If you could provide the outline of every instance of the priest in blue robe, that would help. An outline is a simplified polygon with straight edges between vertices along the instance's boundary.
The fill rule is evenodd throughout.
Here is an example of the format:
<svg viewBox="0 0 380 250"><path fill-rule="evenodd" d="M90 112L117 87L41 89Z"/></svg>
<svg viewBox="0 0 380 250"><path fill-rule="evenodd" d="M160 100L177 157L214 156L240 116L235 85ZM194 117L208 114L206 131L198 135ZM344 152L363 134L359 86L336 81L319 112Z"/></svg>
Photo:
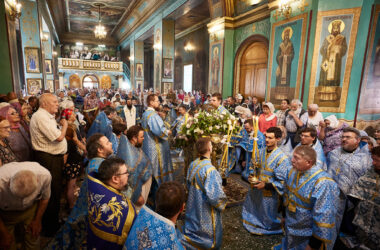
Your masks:
<svg viewBox="0 0 380 250"><path fill-rule="evenodd" d="M87 139L91 136L96 133L100 133L106 136L111 143L112 143L113 150L116 154L118 143L117 138L115 134L113 133L112 128L112 118L116 116L117 114L115 109L111 107L107 106L104 110L98 114L96 118L93 122L90 128L87 133Z"/></svg>
<svg viewBox="0 0 380 250"><path fill-rule="evenodd" d="M173 181L173 168L172 161L170 153L170 147L168 141L168 137L172 132L166 128L162 119L156 111L160 104L158 97L154 94L150 94L147 98L147 102L148 106L147 110L143 113L141 125L145 131L144 136L144 140L142 148L144 152L149 158L151 162L153 170L154 179L152 187L154 189L158 187L162 183L166 181Z"/></svg>
<svg viewBox="0 0 380 250"><path fill-rule="evenodd" d="M250 160L252 156L252 152L254 140L257 140L259 150L265 146L265 138L263 134L258 130L257 138L254 137L254 124L252 119L249 119L244 122L244 128L240 132L238 136L232 137L231 143L230 143L232 147L229 148L229 155L228 164L227 175L232 172L233 173L241 173L244 180L248 180L249 172Z"/></svg>
<svg viewBox="0 0 380 250"><path fill-rule="evenodd" d="M289 168L284 184L285 189L284 192L285 236L282 240L281 244L273 248L276 249L290 249L294 250L315 249L332 249L336 236L335 227L337 208L337 202L339 195L339 189L337 185L329 175L316 165L316 154L315 150L308 146L301 145L294 150L292 161L292 168Z"/></svg>
<svg viewBox="0 0 380 250"><path fill-rule="evenodd" d="M125 190L128 184L128 172L127 167L122 159L116 157L112 157L103 161L100 165L97 173L93 172L88 176L88 222L87 249L123 249L123 247L136 215L135 209L131 201L123 195L122 191Z"/></svg>
<svg viewBox="0 0 380 250"><path fill-rule="evenodd" d="M242 213L243 225L251 234L263 235L278 234L282 233L281 222L281 215L278 210L280 197L283 193L283 183L286 177L286 174L291 166L290 161L286 155L277 147L277 143L281 140L282 134L281 130L276 127L271 127L266 132L266 146L258 151L255 157L255 161L259 164L256 175L257 180L253 187L248 193L244 203ZM254 174L255 170L250 168L250 174Z"/></svg>
<svg viewBox="0 0 380 250"><path fill-rule="evenodd" d="M181 244L176 232L175 224L179 215L183 211L185 204L185 191L183 185L177 182L165 182L158 188L156 195L156 212L153 211L146 206L143 206L138 215L131 229L125 244L126 249L154 249L158 250L165 249L172 249L183 250L184 248Z"/></svg>
<svg viewBox="0 0 380 250"><path fill-rule="evenodd" d="M79 249L83 248L83 244L85 241L87 234L87 228L88 222L87 218L88 214L88 204L87 199L88 181L87 174L94 172L98 172L98 169L101 163L113 153L111 144L107 138L103 134L95 133L87 140L86 149L88 153L87 156L89 160L87 167L86 175L80 189L78 198L65 223L57 233L52 241L48 244L47 249L55 249L59 250L74 249Z"/></svg>
<svg viewBox="0 0 380 250"><path fill-rule="evenodd" d="M306 128L301 129L300 134L301 132L301 142L295 147L302 145L310 146L311 147L316 151L317 155L317 161L316 165L322 169L326 171L327 170L326 159L322 146L320 142L317 138L317 132L315 128L306 127Z"/></svg>
<svg viewBox="0 0 380 250"><path fill-rule="evenodd" d="M214 93L211 98L211 104L216 110L218 114L225 115L231 115L229 111L222 105L222 95L219 93Z"/></svg>
<svg viewBox="0 0 380 250"><path fill-rule="evenodd" d="M183 125L187 123L189 117L189 113L188 115L185 105L180 105L178 109L179 115L170 127L175 128L176 132L176 134L179 134L181 130Z"/></svg>
<svg viewBox="0 0 380 250"><path fill-rule="evenodd" d="M372 162L367 144L361 144L360 139L360 132L354 128L348 127L344 129L341 141L341 147L339 147L330 152L327 157L327 172L335 181L338 185L341 192L340 192L336 222L336 233L338 234L343 217L343 215L346 209L347 196L360 177L367 173L371 166Z"/></svg>
<svg viewBox="0 0 380 250"><path fill-rule="evenodd" d="M350 191L349 197L355 204L355 216L352 223L357 226L356 235L363 247L363 249L377 249L380 245L380 196L379 192L380 188L380 146L372 148L371 153L373 162L373 166L366 174L359 178L355 186Z"/></svg>
<svg viewBox="0 0 380 250"><path fill-rule="evenodd" d="M152 167L149 159L142 150L141 148L144 138L144 130L139 126L135 125L128 129L127 133L128 139L125 135L121 135L120 140L117 156L125 161L127 167L130 174L128 180L130 192L127 196L133 202L136 207L136 209L140 209L146 202L148 197L152 179Z"/></svg>
<svg viewBox="0 0 380 250"><path fill-rule="evenodd" d="M186 211L182 237L181 241L186 249L220 249L222 241L222 219L221 214L225 207L227 202L227 198L222 187L222 180L220 175L216 168L212 165L210 158L212 150L212 144L209 137L202 137L196 143L196 147L200 157L191 163L187 173L186 182L188 193L188 198L186 204Z"/></svg>

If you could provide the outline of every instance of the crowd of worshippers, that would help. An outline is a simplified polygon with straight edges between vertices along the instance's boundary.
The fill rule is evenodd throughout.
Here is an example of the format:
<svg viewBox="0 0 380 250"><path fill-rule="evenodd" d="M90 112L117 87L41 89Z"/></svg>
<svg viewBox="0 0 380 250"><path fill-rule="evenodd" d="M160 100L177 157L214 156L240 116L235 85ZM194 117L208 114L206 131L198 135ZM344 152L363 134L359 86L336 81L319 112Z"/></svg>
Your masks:
<svg viewBox="0 0 380 250"><path fill-rule="evenodd" d="M257 235L285 234L282 241L275 249L340 249L348 248L378 249L380 245L380 146L380 125L366 131L360 131L339 120L333 115L324 118L314 103L304 110L299 100L283 100L277 113L270 102L260 103L256 97L243 98L240 94L223 100L220 93L208 94L197 91L187 93L181 90L162 94L148 90L144 91L102 90L86 88L19 98L12 92L0 96L0 249L40 249L40 235L51 238L45 249L219 249L222 245L222 213L228 201L223 188L221 174L211 160L213 145L209 137L202 137L194 143L199 157L186 167L185 186L175 181L171 151L170 138L181 132L181 127L205 105L210 105L221 114L235 115L241 125L241 131L233 136L229 146L228 167L224 175L239 174L251 184L243 205L241 218L244 227L251 233ZM261 173L252 181L252 173L259 164ZM60 212L64 208L70 213L64 220ZM254 140L259 150L253 153ZM62 197L65 201L66 209L61 206ZM177 227L178 217L184 222Z"/></svg>

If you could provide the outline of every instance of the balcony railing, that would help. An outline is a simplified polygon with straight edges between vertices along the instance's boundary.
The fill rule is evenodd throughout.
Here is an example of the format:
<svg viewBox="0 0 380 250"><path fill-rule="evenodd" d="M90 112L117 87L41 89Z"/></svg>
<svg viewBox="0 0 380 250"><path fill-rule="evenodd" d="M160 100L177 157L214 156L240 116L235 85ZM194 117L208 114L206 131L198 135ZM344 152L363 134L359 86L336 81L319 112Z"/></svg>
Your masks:
<svg viewBox="0 0 380 250"><path fill-rule="evenodd" d="M88 60L78 59L64 58L58 58L58 69L65 69L76 70L74 69L83 70L89 70L104 71L123 72L123 62L114 62L106 61Z"/></svg>

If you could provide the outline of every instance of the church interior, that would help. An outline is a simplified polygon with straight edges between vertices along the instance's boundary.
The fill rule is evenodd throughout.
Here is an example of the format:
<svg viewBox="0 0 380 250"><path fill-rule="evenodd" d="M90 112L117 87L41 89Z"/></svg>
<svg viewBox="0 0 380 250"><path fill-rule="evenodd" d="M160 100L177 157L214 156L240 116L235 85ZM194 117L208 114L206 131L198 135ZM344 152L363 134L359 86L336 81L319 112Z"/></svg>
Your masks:
<svg viewBox="0 0 380 250"><path fill-rule="evenodd" d="M154 89L166 94L170 89L187 91L200 90L204 93L220 92L224 98L240 94L245 97L256 96L261 101L271 101L277 108L282 99L300 99L304 106L315 102L324 116L335 114L338 118L362 130L376 123L380 118L380 0L162 0L5 0L0 2L0 73L2 80L0 87L1 94L13 91L24 96L31 95L41 88L52 92L66 88L91 88Z"/></svg>

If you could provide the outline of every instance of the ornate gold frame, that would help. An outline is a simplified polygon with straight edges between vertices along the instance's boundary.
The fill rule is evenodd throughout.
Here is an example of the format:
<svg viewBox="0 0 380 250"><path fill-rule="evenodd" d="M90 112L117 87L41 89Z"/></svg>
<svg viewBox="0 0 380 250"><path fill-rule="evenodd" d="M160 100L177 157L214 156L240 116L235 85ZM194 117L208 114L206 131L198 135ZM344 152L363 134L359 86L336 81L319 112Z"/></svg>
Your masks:
<svg viewBox="0 0 380 250"><path fill-rule="evenodd" d="M368 76L370 68L371 66L372 68L371 61L371 56L373 52L375 39L376 31L378 23L378 19L380 14L380 5L376 5L374 12L374 20L371 31L369 48L366 60L366 63L364 77L362 86L362 90L359 105L359 114L367 114L380 113L380 109L371 109L361 108L362 101L365 99L366 94L367 90ZM371 90L367 91L371 93Z"/></svg>
<svg viewBox="0 0 380 250"><path fill-rule="evenodd" d="M304 49L305 45L306 31L308 19L307 20L308 14L309 13L305 13L300 15L299 15L276 23L272 25L272 29L270 45L270 52L269 71L268 76L266 96L266 100L270 100L271 78L273 62L273 57L275 34L275 29L276 27L281 26L287 23L293 22L297 20L303 19L302 28L301 42L299 55L299 59L297 69L297 77L294 97L297 98L299 97L300 86L302 73L302 69L304 61Z"/></svg>
<svg viewBox="0 0 380 250"><path fill-rule="evenodd" d="M215 42L211 42L210 44L209 51L209 66L208 85L208 92L211 94L213 94L211 90L212 90L212 82L211 78L212 62L213 53L212 49L214 45L219 45L220 43L220 53L219 51L220 57L220 65L219 78L220 80L218 92L222 94L223 90L223 82L224 62L224 39L222 39Z"/></svg>
<svg viewBox="0 0 380 250"><path fill-rule="evenodd" d="M345 113L346 103L349 88L350 78L354 54L359 21L360 17L361 10L360 6L355 8L334 10L330 11L322 11L318 12L317 19L317 24L315 34L315 41L311 71L309 91L308 104L312 104L314 101L316 78L318 62L319 55L320 43L322 24L323 17L328 16L349 14L353 14L352 26L347 54L346 65L344 74L343 81L342 91L340 96L339 107L324 107L322 106L318 109L323 112Z"/></svg>

